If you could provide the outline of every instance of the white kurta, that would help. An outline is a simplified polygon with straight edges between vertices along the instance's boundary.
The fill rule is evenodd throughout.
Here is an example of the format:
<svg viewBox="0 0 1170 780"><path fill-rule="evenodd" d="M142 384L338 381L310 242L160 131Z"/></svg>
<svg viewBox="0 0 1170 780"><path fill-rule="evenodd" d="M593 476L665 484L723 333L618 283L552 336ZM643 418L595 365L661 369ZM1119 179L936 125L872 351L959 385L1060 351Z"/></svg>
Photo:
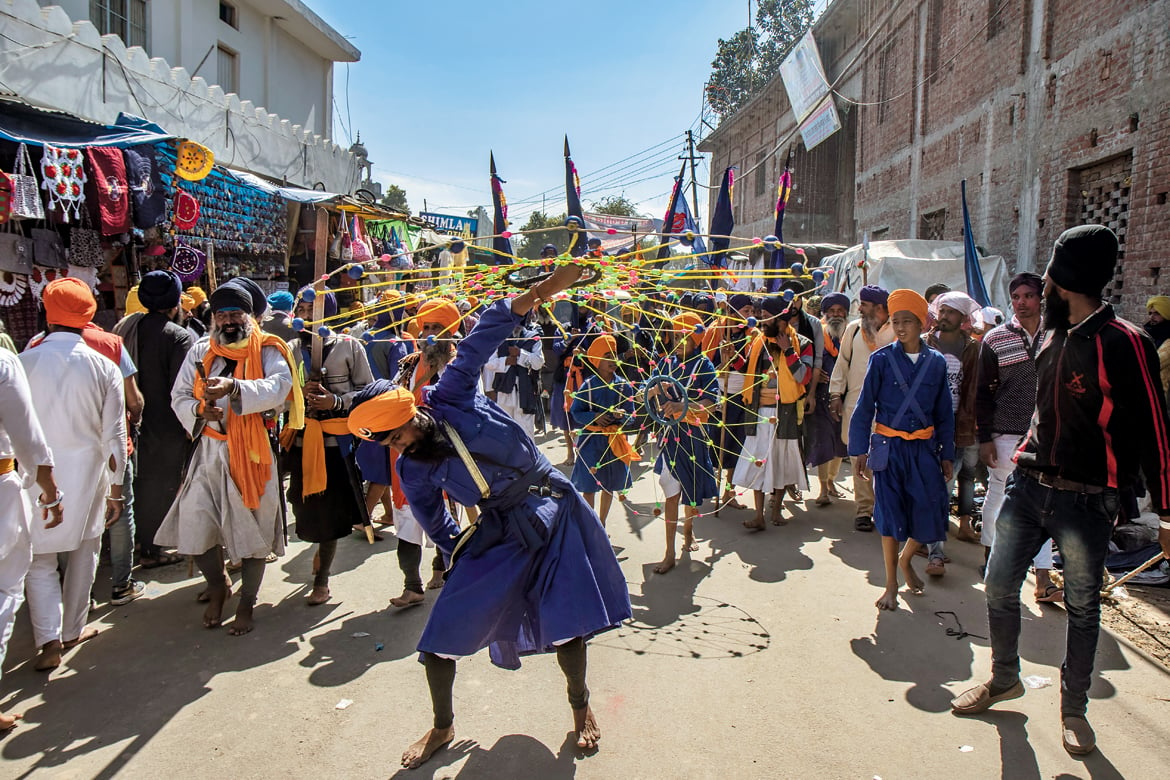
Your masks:
<svg viewBox="0 0 1170 780"><path fill-rule="evenodd" d="M497 392L496 404L516 421L531 436L535 436L535 414L526 413L521 410L519 389L507 393L503 392ZM520 366L525 369L540 371L544 365L544 353L538 340L532 348L522 348L516 362ZM507 365L508 355L494 357L489 360L486 367L495 374L503 374L511 367ZM518 381L524 381L522 376Z"/></svg>
<svg viewBox="0 0 1170 780"><path fill-rule="evenodd" d="M156 534L154 543L175 548L183 555L198 555L217 545L224 546L231 561L238 562L244 558L262 558L271 553L284 554L284 539L280 510L281 492L274 458L258 509L254 511L247 508L230 474L227 442L201 435L179 494ZM276 347L263 347L262 354L264 377L256 380L238 380L239 396L231 401L233 411L237 416L282 410L292 387L293 378L289 365ZM172 407L181 423L187 430L194 430L199 402L194 395L197 362L201 362L210 344L205 338L193 346L181 368L172 391ZM208 376L220 376L226 364L221 358L215 357ZM224 397L215 404L226 410L229 401ZM222 432L224 423L208 423Z"/></svg>
<svg viewBox="0 0 1170 780"><path fill-rule="evenodd" d="M53 465L52 455L33 405L30 389L22 364L16 355L0 348L0 459L15 458L21 465L21 472L15 471L0 475L0 668L2 666L16 615L24 599L25 578L32 560L32 548L29 530L31 511L22 483L32 486L37 466Z"/></svg>
<svg viewBox="0 0 1170 780"><path fill-rule="evenodd" d="M27 374L34 407L54 456L56 483L65 496L62 524L47 530L39 522L31 525L34 554L68 552L78 549L84 541L99 537L104 529L105 499L110 485L122 483L127 452L123 379L117 365L85 344L79 334L59 332L49 334L40 345L23 353L20 358ZM27 495L33 500L39 495L39 488L30 487ZM108 466L112 457L114 464L113 472Z"/></svg>
<svg viewBox="0 0 1170 780"><path fill-rule="evenodd" d="M867 370L869 357L872 351L865 339L859 319L849 323L841 341L838 357L831 376L829 390L831 395L843 395L843 407L841 433L842 440L847 444L850 420L859 399ZM874 339L875 349L892 343L895 338L891 324L888 320L879 330Z"/></svg>

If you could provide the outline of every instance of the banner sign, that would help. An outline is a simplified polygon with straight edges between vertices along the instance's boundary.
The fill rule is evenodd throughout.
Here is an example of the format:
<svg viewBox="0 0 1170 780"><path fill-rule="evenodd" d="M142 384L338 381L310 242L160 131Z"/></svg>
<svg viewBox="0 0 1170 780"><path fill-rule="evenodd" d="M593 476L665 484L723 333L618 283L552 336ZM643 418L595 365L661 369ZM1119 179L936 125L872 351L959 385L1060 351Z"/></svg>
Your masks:
<svg viewBox="0 0 1170 780"><path fill-rule="evenodd" d="M829 85L826 78L815 39L810 29L780 65L780 73L788 95L797 122L803 122L829 91Z"/></svg>
<svg viewBox="0 0 1170 780"><path fill-rule="evenodd" d="M435 226L436 231L451 234L462 235L469 234L473 236L477 235L478 219L471 217L439 214L428 212L422 212L418 215Z"/></svg>

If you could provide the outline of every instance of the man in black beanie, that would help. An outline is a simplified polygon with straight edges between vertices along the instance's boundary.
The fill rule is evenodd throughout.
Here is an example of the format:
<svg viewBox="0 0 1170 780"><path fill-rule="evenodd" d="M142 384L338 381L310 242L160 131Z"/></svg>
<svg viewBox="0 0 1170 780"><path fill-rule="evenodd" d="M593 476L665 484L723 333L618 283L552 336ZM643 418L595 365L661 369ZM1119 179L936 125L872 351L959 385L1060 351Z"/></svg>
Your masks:
<svg viewBox="0 0 1170 780"><path fill-rule="evenodd" d="M181 562L182 556L168 554L154 543L154 537L179 490L183 468L191 447L188 436L171 407L171 389L194 338L191 332L176 322L180 304L181 286L179 277L171 272L158 270L147 273L139 283L139 300L148 311L127 316L114 327L139 371L138 379L144 403L141 427L136 439L134 491L135 540L139 550L139 563L142 568L151 568Z"/></svg>
<svg viewBox="0 0 1170 780"><path fill-rule="evenodd" d="M1085 716L1100 624L1100 595L1104 562L1119 507L1118 490L1133 486L1143 474L1154 506L1161 518L1160 545L1170 555L1170 430L1154 344L1140 328L1117 317L1111 305L1102 301L1102 291L1113 277L1118 251L1117 237L1106 226L1086 225L1066 230L1057 240L1046 272L1044 325L1049 333L1035 361L1038 378L1037 410L1017 454L1017 467L1009 480L988 563L986 581L993 675L988 682L969 689L951 702L954 713L964 715L978 714L997 702L1022 696L1025 690L1019 679L1020 590L1030 562L1046 541L1051 538L1062 551L1068 621L1065 658L1061 671L1062 741L1069 754L1082 755L1095 750L1095 735Z"/></svg>

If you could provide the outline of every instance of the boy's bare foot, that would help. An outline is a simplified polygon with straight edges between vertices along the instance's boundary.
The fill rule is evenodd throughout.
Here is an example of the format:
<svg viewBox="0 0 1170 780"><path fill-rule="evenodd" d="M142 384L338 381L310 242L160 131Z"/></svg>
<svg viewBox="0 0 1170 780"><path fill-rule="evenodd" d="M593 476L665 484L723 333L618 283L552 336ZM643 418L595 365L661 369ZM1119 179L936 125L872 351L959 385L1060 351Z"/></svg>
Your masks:
<svg viewBox="0 0 1170 780"><path fill-rule="evenodd" d="M306 602L308 606L316 606L325 604L330 599L330 589L326 586L314 586Z"/></svg>
<svg viewBox="0 0 1170 780"><path fill-rule="evenodd" d="M432 728L420 739L405 750L401 759L402 766L409 769L417 768L428 760L437 751L452 740L454 736L454 730L452 726L445 729Z"/></svg>
<svg viewBox="0 0 1170 780"><path fill-rule="evenodd" d="M390 605L399 609L419 605L425 601L424 595L407 589L398 597L394 597L389 600Z"/></svg>
<svg viewBox="0 0 1170 780"><path fill-rule="evenodd" d="M875 602L875 606L880 610L884 610L895 611L898 607L898 598L896 589L894 590L887 589L883 593L881 597Z"/></svg>
<svg viewBox="0 0 1170 780"><path fill-rule="evenodd" d="M912 593L916 595L923 595L925 584L922 579L918 576L914 570L911 562L907 560L900 563L899 566L906 581L907 586Z"/></svg>
<svg viewBox="0 0 1170 780"><path fill-rule="evenodd" d="M235 615L235 619L229 629L229 634L233 636L241 636L252 631L254 627L253 618L253 604L250 599L242 598L237 608Z"/></svg>
<svg viewBox="0 0 1170 780"><path fill-rule="evenodd" d="M53 640L40 647L40 653L34 665L34 669L38 671L49 671L56 668L60 665L62 658L62 643L58 640Z"/></svg>
<svg viewBox="0 0 1170 780"><path fill-rule="evenodd" d="M687 552L697 552L699 548L694 538L693 532L684 532L684 538L682 544L682 551Z"/></svg>
<svg viewBox="0 0 1170 780"><path fill-rule="evenodd" d="M444 572L440 571L434 571L432 577L428 582L426 586L426 590L434 590L441 589L444 585Z"/></svg>
<svg viewBox="0 0 1170 780"><path fill-rule="evenodd" d="M734 492L730 491L726 491L721 500L722 508L727 508L740 510L748 508L746 506L739 502Z"/></svg>
<svg viewBox="0 0 1170 780"><path fill-rule="evenodd" d="M63 649L71 649L84 642L97 636L99 629L89 626L84 628L79 636L70 640L66 640L62 643Z"/></svg>
<svg viewBox="0 0 1170 780"><path fill-rule="evenodd" d="M205 610L203 618L203 625L207 628L214 628L219 627L222 623L222 613L224 604L228 596L229 590L224 584L216 588L209 588L206 590L208 606Z"/></svg>
<svg viewBox="0 0 1170 780"><path fill-rule="evenodd" d="M7 714L0 711L0 733L6 732L14 728L19 720L23 719L23 714L17 713Z"/></svg>
<svg viewBox="0 0 1170 780"><path fill-rule="evenodd" d="M669 555L654 567L654 572L658 574L665 574L675 567L676 563L676 559L674 555Z"/></svg>
<svg viewBox="0 0 1170 780"><path fill-rule="evenodd" d="M576 747L587 750L595 749L601 737L600 729L590 707L586 705L583 709L573 710L575 730L578 736Z"/></svg>

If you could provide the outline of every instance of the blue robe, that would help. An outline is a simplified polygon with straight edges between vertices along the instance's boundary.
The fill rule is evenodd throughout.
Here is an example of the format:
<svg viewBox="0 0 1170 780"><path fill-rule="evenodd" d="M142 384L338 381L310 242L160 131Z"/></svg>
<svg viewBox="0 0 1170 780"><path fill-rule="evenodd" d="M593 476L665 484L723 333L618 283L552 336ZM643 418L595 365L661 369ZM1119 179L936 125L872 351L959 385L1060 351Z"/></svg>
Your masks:
<svg viewBox="0 0 1170 780"><path fill-rule="evenodd" d="M869 453L874 421L901 431L912 432L933 426L935 434L929 439L912 441L890 436L888 466L874 473L875 510L873 519L880 533L904 541L910 537L923 544L945 540L950 504L940 463L944 460L954 461L954 416L944 356L922 342L919 360L911 362L900 343L896 341L877 350L871 355L861 393L850 423L848 451L851 457ZM918 403L927 419L923 419L911 407L898 422L894 419L909 389L895 378L891 365L895 360L906 383L912 386L920 372L928 372L917 392Z"/></svg>
<svg viewBox="0 0 1170 780"><path fill-rule="evenodd" d="M520 426L477 389L481 368L522 319L512 313L509 300L500 300L487 309L437 383L423 391L426 408L436 421L450 424L466 445L492 491L484 500L467 468L456 454L432 464L406 455L396 461L401 484L415 517L447 559L452 555L459 528L448 512L442 491L459 504L481 507L477 527L449 574L417 646L421 652L466 656L490 645L491 662L506 669L519 668L521 655L552 651L554 642L610 630L632 615L625 580L599 519L561 473L555 469ZM533 495L527 488L543 483L562 497Z"/></svg>
<svg viewBox="0 0 1170 780"><path fill-rule="evenodd" d="M660 475L665 467L681 485L683 504L697 506L708 498L716 498L719 494L718 481L712 459L711 443L704 427L689 424L685 420L664 429L660 440L661 451L654 465L654 472ZM696 350L684 361L674 354L659 363L656 373L676 379L684 386L692 405L701 402L710 402L709 406L718 401L720 393L714 366L701 350Z"/></svg>
<svg viewBox="0 0 1170 780"><path fill-rule="evenodd" d="M582 431L577 438L577 456L571 476L572 485L583 493L594 493L600 489L614 493L629 489L632 485L629 465L614 455L610 448L607 435L603 433L584 431L585 426L592 425L597 418L608 412L632 417L634 409L633 398L635 391L631 384L616 375L612 384L607 384L597 375L589 377L575 394L569 413L573 426Z"/></svg>

